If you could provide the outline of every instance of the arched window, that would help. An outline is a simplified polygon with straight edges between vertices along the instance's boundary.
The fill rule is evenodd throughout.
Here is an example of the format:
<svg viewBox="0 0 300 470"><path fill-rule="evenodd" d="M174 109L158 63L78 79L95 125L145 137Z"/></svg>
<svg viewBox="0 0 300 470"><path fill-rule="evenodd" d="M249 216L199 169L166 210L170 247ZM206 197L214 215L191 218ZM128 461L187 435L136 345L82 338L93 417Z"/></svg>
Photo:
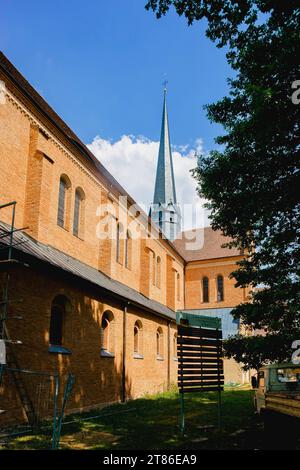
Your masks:
<svg viewBox="0 0 300 470"><path fill-rule="evenodd" d="M101 349L106 350L110 349L109 348L109 322L108 318L105 317L107 316L103 316L101 324Z"/></svg>
<svg viewBox="0 0 300 470"><path fill-rule="evenodd" d="M137 325L135 323L134 330L134 353L138 353L139 347L139 329Z"/></svg>
<svg viewBox="0 0 300 470"><path fill-rule="evenodd" d="M162 329L160 326L157 330L156 335L156 346L157 358L159 359L163 359L164 352L163 333Z"/></svg>
<svg viewBox="0 0 300 470"><path fill-rule="evenodd" d="M58 347L54 352L70 352L62 347L64 336L64 329L66 314L70 309L70 303L68 299L63 295L57 295L52 302L51 309L50 329L49 334L49 339L50 347Z"/></svg>
<svg viewBox="0 0 300 470"><path fill-rule="evenodd" d="M134 327L134 356L139 358L141 357L143 353L142 338L142 324L140 321L136 321Z"/></svg>
<svg viewBox="0 0 300 470"><path fill-rule="evenodd" d="M125 247L125 267L129 269L131 269L132 259L132 240L130 232L127 230L126 236Z"/></svg>
<svg viewBox="0 0 300 470"><path fill-rule="evenodd" d="M104 356L113 356L114 352L114 317L112 313L113 312L108 311L104 312L102 317L101 324L101 355Z"/></svg>
<svg viewBox="0 0 300 470"><path fill-rule="evenodd" d="M157 276L156 269L156 257L154 252L152 252L152 282L153 286L156 286L156 274Z"/></svg>
<svg viewBox="0 0 300 470"><path fill-rule="evenodd" d="M121 262L121 236L123 229L123 227L121 223L117 223L116 234L116 260L117 262Z"/></svg>
<svg viewBox="0 0 300 470"><path fill-rule="evenodd" d="M204 303L210 302L209 301L209 281L208 277L203 277L202 282L202 299Z"/></svg>
<svg viewBox="0 0 300 470"><path fill-rule="evenodd" d="M156 350L157 356L159 356L160 348L160 334L158 330L157 329L156 336Z"/></svg>
<svg viewBox="0 0 300 470"><path fill-rule="evenodd" d="M177 359L177 333L174 333L173 340L173 358L176 359Z"/></svg>
<svg viewBox="0 0 300 470"><path fill-rule="evenodd" d="M224 300L224 282L223 277L222 275L218 275L217 280L217 301L220 302Z"/></svg>
<svg viewBox="0 0 300 470"><path fill-rule="evenodd" d="M58 205L57 220L57 224L63 228L67 228L68 222L68 220L69 202L67 197L68 193L68 189L69 190L71 186L70 181L66 175L62 175L60 179L59 188Z"/></svg>
<svg viewBox="0 0 300 470"><path fill-rule="evenodd" d="M156 285L159 289L161 286L161 258L158 256L156 260Z"/></svg>
<svg viewBox="0 0 300 470"><path fill-rule="evenodd" d="M180 275L178 272L176 275L176 287L177 297L177 301L180 301L181 296L180 287L181 287L180 284Z"/></svg>
<svg viewBox="0 0 300 470"><path fill-rule="evenodd" d="M74 212L73 227L73 234L78 237L83 238L84 230L84 204L85 196L83 191L81 188L77 188L75 192Z"/></svg>

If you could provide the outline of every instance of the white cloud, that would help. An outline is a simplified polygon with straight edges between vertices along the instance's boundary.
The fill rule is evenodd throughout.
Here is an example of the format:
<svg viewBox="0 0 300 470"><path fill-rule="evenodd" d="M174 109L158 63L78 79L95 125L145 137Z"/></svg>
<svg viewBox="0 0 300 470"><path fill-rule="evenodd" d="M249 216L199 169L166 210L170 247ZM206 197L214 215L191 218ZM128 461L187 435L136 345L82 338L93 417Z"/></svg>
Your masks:
<svg viewBox="0 0 300 470"><path fill-rule="evenodd" d="M153 198L159 142L155 142L143 137L135 137L131 135L124 135L117 141L113 142L103 139L99 136L96 136L88 147L101 162L135 200L139 204L148 209ZM196 193L196 182L190 174L190 170L196 167L196 161L195 152L199 153L203 151L203 143L202 139L197 139L193 149L189 146L173 146L173 157L177 196L178 201L183 208L184 212L184 229L189 229L196 225L198 226L208 225L207 215L202 207L203 202ZM185 207L186 204L192 204L195 218L195 210L197 214L196 224L193 221L192 211Z"/></svg>

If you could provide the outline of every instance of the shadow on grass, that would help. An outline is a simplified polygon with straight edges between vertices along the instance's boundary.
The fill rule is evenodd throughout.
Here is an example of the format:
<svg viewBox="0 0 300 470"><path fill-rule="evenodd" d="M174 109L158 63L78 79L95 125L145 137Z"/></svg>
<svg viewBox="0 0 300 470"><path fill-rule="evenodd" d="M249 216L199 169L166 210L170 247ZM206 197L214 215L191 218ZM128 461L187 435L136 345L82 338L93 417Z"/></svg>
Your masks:
<svg viewBox="0 0 300 470"><path fill-rule="evenodd" d="M175 392L169 392L153 396L148 396L123 404L117 404L104 409L78 415L67 416L61 434L61 449L114 449L118 450L133 449L155 450L164 449L244 449L256 447L257 436L261 431L254 414L253 403L253 391L236 387L235 389L226 389L222 395L222 429L220 433L217 428L217 396L214 392L185 395L185 402L186 432L183 437L179 430L179 395ZM50 443L49 434L44 433L39 435L18 437L9 442L8 448L15 449L34 449L49 448ZM215 428L210 428L205 432L200 426L215 425ZM100 414L100 417L84 420Z"/></svg>

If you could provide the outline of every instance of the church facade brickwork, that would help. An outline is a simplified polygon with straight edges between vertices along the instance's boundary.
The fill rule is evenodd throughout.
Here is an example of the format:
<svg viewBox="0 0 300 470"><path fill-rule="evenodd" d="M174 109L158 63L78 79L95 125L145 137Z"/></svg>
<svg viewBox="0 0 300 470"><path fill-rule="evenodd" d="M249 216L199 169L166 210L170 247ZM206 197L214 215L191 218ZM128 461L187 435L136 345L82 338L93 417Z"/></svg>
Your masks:
<svg viewBox="0 0 300 470"><path fill-rule="evenodd" d="M238 260L242 258L241 253L189 261L184 252L154 229L155 237L151 237L150 219L143 213L130 211L133 200L4 56L0 54L0 76L3 98L0 105L0 204L17 201L15 225L47 254L47 246L80 263L81 269L92 269L96 279L97 272L116 283L117 294L94 282L85 280L58 267L48 269L46 262L32 254L29 266L12 272L9 293L23 302L10 306L11 317L22 316L22 320L7 320L10 337L23 342L13 347L22 368L51 372L57 371L63 379L69 371L75 375L76 381L67 412L80 411L165 390L177 382L176 333L175 314L176 310L232 307L245 300L248 293L234 287L234 281L228 278ZM2 422L22 421L17 394L5 380L1 389L4 399L0 407L7 411L1 418ZM241 372L237 363L233 365L224 381L241 381ZM0 222L10 224L12 219L8 208L0 211ZM203 303L203 280L209 278L209 299ZM223 277L223 298L218 297L218 275ZM51 339L61 348L61 353L51 351ZM106 230L112 230L113 236L100 236ZM119 196L127 197L120 204Z"/></svg>

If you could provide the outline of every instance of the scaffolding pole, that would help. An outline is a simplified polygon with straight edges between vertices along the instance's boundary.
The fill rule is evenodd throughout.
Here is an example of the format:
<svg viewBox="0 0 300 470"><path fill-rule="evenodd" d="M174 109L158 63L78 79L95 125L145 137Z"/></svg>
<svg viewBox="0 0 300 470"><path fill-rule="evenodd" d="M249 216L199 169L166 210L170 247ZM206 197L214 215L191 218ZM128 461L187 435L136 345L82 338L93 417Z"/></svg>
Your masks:
<svg viewBox="0 0 300 470"><path fill-rule="evenodd" d="M39 372L23 368L21 368L18 360L12 345L22 344L22 341L10 338L6 324L7 320L22 319L21 315L10 315L9 309L9 305L13 303L18 303L23 300L10 298L10 288L11 276L10 269L15 266L29 266L13 258L14 252L13 247L23 245L23 241L14 242L14 233L23 229L15 229L16 204L16 200L8 203L0 205L0 211L7 208L11 208L11 225L0 221L0 268L3 274L3 288L2 299L0 299L0 340L3 340L5 345L9 345L9 360L6 355L0 366L0 386L2 382L5 370L12 375L17 393L21 401L23 410L24 410L31 430L35 429L39 421L39 410L40 396L39 394L38 405L34 403L24 380L24 376L52 377L54 381L53 400L52 435L52 449L57 449L59 445L61 430L66 404L72 390L75 378L72 374L68 375L67 381L63 396L61 408L59 410L59 405L60 378L57 372L50 374L46 372ZM39 393L42 393L42 387Z"/></svg>

